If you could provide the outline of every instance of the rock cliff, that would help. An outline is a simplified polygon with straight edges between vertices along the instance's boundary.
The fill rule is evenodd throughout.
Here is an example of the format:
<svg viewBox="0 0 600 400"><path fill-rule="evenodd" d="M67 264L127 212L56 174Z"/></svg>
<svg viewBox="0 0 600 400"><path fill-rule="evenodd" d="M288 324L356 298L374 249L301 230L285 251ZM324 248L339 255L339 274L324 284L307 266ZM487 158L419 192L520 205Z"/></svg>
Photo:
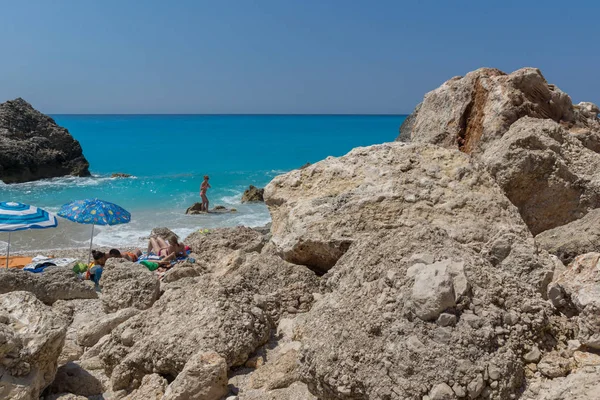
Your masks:
<svg viewBox="0 0 600 400"><path fill-rule="evenodd" d="M6 183L17 183L69 175L78 176L90 176L88 161L84 157L79 142L74 139L65 128L58 126L53 119L34 109L29 103L20 98L0 104L0 179Z"/></svg>
<svg viewBox="0 0 600 400"><path fill-rule="evenodd" d="M600 129L599 108L590 102L573 105L570 97L553 84L549 84L537 68L524 68L508 74L496 69L482 68L464 76L452 78L436 89L426 94L423 101L405 123L397 140L421 143L430 143L459 150L472 155L473 159L488 167L513 204L517 206L531 231L536 234L581 218L590 210L600 206L600 184L596 173L600 160Z"/></svg>

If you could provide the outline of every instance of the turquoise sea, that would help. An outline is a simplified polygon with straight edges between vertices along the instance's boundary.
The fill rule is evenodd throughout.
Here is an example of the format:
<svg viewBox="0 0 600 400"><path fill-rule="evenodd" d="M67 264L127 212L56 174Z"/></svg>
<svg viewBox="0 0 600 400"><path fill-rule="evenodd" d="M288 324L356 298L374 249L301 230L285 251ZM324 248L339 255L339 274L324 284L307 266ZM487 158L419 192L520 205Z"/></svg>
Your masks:
<svg viewBox="0 0 600 400"><path fill-rule="evenodd" d="M64 204L72 200L94 197L117 203L132 213L131 224L109 227L96 227L94 243L107 246L143 246L151 228L159 226L167 226L183 237L197 229L236 225L259 226L270 222L270 217L265 204L240 204L241 194L248 185L265 186L274 176L299 167L308 162L313 163L330 156L342 156L355 147L393 141L405 116L323 115L52 115L58 124L67 128L81 144L84 154L90 163L91 178L66 177L14 185L0 184L0 200L25 202L55 212ZM84 246L89 243L91 228L59 219L59 228L50 230L17 232L12 235L12 251L35 250ZM208 193L211 208L216 205L237 208L237 213L221 215L212 214L195 216L185 215L185 209L199 199L199 187L203 175L209 175L212 188ZM134 178L122 179L109 178L115 172L131 174ZM0 242L8 236L0 232Z"/></svg>

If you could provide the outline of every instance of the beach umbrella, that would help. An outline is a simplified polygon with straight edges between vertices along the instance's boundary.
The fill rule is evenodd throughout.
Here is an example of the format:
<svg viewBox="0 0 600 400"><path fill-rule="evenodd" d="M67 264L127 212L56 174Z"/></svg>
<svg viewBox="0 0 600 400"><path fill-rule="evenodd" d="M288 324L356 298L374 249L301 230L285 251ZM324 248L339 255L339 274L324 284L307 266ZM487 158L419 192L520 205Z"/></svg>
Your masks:
<svg viewBox="0 0 600 400"><path fill-rule="evenodd" d="M56 217L50 214L45 210L32 206L16 202L0 202L0 231L9 232L7 251L7 258L6 267L8 268L10 249L11 232L16 231L32 229L40 229L53 228L57 226L57 221Z"/></svg>
<svg viewBox="0 0 600 400"><path fill-rule="evenodd" d="M129 223L131 218L130 213L116 204L97 199L86 199L84 200L79 200L63 205L57 215L80 224L92 224L92 230L90 244L90 255L88 255L88 264L89 264L93 240L94 229L95 225L113 225Z"/></svg>

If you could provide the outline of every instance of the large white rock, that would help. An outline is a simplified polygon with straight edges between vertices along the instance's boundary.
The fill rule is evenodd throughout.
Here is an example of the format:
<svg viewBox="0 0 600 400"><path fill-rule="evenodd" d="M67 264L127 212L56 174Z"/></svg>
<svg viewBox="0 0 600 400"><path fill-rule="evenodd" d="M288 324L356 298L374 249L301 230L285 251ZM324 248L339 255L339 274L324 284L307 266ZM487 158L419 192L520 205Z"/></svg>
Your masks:
<svg viewBox="0 0 600 400"><path fill-rule="evenodd" d="M508 74L496 69L482 68L460 77L454 77L426 95L402 130L400 140L422 143L430 143L461 150L488 167L510 199L519 209L525 221L534 234L571 222L586 214L589 210L600 206L600 186L596 174L600 161L600 121L597 113L598 107L591 103L572 104L570 97L555 86L548 83L537 68L524 68Z"/></svg>
<svg viewBox="0 0 600 400"><path fill-rule="evenodd" d="M38 399L43 389L53 381L58 366L57 362L65 339L67 327L67 321L60 315L54 312L51 307L45 305L29 292L13 292L0 295L0 399L25 400Z"/></svg>
<svg viewBox="0 0 600 400"><path fill-rule="evenodd" d="M548 297L556 308L569 316L576 315L579 327L577 339L585 346L595 349L600 350L600 253L587 253L577 257L562 274L558 275L548 287Z"/></svg>
<svg viewBox="0 0 600 400"><path fill-rule="evenodd" d="M82 346L87 347L92 347L104 336L109 334L118 325L140 312L140 310L133 308L126 308L120 310L115 313L106 315L89 321L77 331L77 343Z"/></svg>
<svg viewBox="0 0 600 400"><path fill-rule="evenodd" d="M411 298L415 307L415 314L420 318L426 321L435 320L443 311L456 305L455 300L455 296L452 278L448 270L448 262L437 262L429 265L421 264L416 276L412 291Z"/></svg>
<svg viewBox="0 0 600 400"><path fill-rule="evenodd" d="M214 352L203 352L195 355L190 358L182 371L166 390L163 400L186 400L190 399L203 400L220 400L228 391L227 384L228 380L227 375L228 368L226 360Z"/></svg>
<svg viewBox="0 0 600 400"><path fill-rule="evenodd" d="M275 178L266 188L266 202L272 214L272 239L275 250L290 262L307 265L327 274L322 277L324 292L294 330L296 340L301 342L298 373L314 395L321 399L378 398L394 399L421 398L442 382L473 398L484 392L493 398L503 399L516 392L524 380L523 362L518 353L524 344L532 347L544 333L549 306L540 295L555 265L547 253L538 251L533 238L518 212L489 174L461 152L430 145L391 143L355 149L345 156L326 160ZM497 378L493 388L481 372L494 364ZM448 314L442 327L433 321L442 311ZM443 387L432 392L443 397Z"/></svg>
<svg viewBox="0 0 600 400"><path fill-rule="evenodd" d="M155 273L150 271L144 266L140 264L127 261L124 259L117 259L113 258L108 260L103 272L100 283L102 287L101 298L104 310L108 313L131 307L141 310L149 308L158 299L160 291L160 283Z"/></svg>

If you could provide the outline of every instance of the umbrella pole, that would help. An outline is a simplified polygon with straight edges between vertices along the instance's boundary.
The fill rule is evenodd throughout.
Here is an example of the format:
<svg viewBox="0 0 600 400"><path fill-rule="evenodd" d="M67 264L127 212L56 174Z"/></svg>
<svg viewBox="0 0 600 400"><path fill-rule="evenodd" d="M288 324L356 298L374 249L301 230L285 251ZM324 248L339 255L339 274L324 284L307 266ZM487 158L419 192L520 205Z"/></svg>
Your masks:
<svg viewBox="0 0 600 400"><path fill-rule="evenodd" d="M95 224L92 224L92 230L90 244L88 259L88 265L90 264L91 256L92 247L93 241L93 237Z"/></svg>
<svg viewBox="0 0 600 400"><path fill-rule="evenodd" d="M6 268L8 269L9 264L10 246L11 237L11 233L9 230L8 236L9 234L8 239L7 251L6 262Z"/></svg>

